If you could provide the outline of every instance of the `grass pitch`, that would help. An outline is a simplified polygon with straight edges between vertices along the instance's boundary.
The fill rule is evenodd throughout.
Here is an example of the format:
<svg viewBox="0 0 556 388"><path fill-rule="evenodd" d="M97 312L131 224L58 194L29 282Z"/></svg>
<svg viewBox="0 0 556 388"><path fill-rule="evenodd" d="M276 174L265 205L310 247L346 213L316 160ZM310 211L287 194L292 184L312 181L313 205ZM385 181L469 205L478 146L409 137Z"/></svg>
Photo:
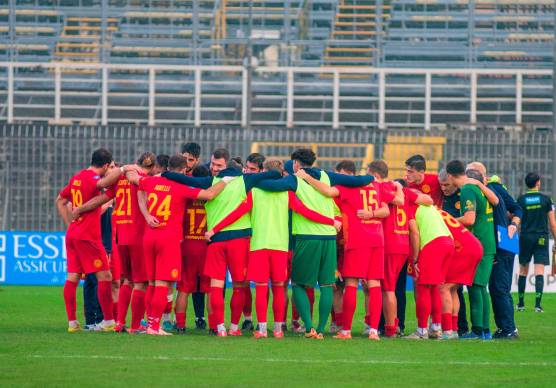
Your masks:
<svg viewBox="0 0 556 388"><path fill-rule="evenodd" d="M290 333L282 340L254 340L251 336L216 338L193 329L183 336L159 337L104 333L67 334L61 287L1 287L0 292L0 386L148 386L305 386L471 386L500 385L554 386L556 379L556 295L544 295L545 314L537 314L532 311L533 295L527 295L528 311L515 314L521 337L515 341L412 341L400 339L371 342L357 335L362 329L362 294L354 322L354 339L350 341L336 341L329 336L323 341L307 340ZM415 315L411 295L409 295L406 329L407 334L415 328ZM188 313L188 326L193 326L192 313Z"/></svg>

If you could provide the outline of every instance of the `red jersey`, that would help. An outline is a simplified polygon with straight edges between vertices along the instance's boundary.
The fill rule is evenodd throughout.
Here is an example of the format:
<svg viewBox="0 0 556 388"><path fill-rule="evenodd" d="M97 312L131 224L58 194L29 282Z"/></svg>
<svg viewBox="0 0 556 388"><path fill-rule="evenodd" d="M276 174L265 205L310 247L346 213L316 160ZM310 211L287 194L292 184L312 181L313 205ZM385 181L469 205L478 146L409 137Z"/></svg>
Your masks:
<svg viewBox="0 0 556 388"><path fill-rule="evenodd" d="M186 199L196 199L201 189L194 188L180 184L160 176L154 176L152 177L145 177L140 180L138 189L145 192L147 196L147 208L150 214L159 220L159 226L155 228L146 228L146 234L155 233L159 233L164 234L164 238L175 238L181 241L183 234L183 220L185 211Z"/></svg>
<svg viewBox="0 0 556 388"><path fill-rule="evenodd" d="M67 186L58 194L63 198L71 202L73 208L79 207L93 198L101 194L101 192L96 186L101 177L93 171L89 169L85 169L80 171L71 178ZM100 224L101 210L101 206L91 211L81 214L79 218L75 220L70 224L65 237L81 240L90 240L101 241L101 228Z"/></svg>
<svg viewBox="0 0 556 388"><path fill-rule="evenodd" d="M446 211L438 209L443 218L446 225L450 231L454 240L455 250L455 257L458 257L465 251L478 249L481 244L477 238L465 227Z"/></svg>
<svg viewBox="0 0 556 388"><path fill-rule="evenodd" d="M115 196L115 204L112 216L116 227L115 232L117 243L121 245L132 245L141 243L145 225L145 221L139 209L137 198L137 186L133 184L122 174L114 188ZM146 177L145 173L139 173L139 177Z"/></svg>
<svg viewBox="0 0 556 388"><path fill-rule="evenodd" d="M342 213L345 242L345 249L351 249L373 247L382 247L384 244L384 238L382 225L382 221L378 218L364 220L357 217L357 211L362 209L375 211L379 209L384 201L381 195L380 185L376 182L372 182L368 185L363 187L354 187L336 186L340 194L337 202Z"/></svg>
<svg viewBox="0 0 556 388"><path fill-rule="evenodd" d="M204 240L204 235L207 230L207 217L206 219L205 201L194 199L196 200L188 200L186 204L186 209L183 222L184 234L184 240Z"/></svg>
<svg viewBox="0 0 556 388"><path fill-rule="evenodd" d="M410 190L404 189L404 205L400 207L389 203L389 209L390 213L388 217L383 220L383 224L385 239L385 254L409 255L410 251L409 232L409 208L410 204L416 202L417 194ZM393 182L383 182L382 187L389 191L395 190L395 186Z"/></svg>
<svg viewBox="0 0 556 388"><path fill-rule="evenodd" d="M442 207L443 194L441 190L439 181L438 180L438 175L436 174L425 173L423 181L420 184L408 183L408 188L414 188L420 191L425 194L430 195L434 202L434 205L440 208Z"/></svg>

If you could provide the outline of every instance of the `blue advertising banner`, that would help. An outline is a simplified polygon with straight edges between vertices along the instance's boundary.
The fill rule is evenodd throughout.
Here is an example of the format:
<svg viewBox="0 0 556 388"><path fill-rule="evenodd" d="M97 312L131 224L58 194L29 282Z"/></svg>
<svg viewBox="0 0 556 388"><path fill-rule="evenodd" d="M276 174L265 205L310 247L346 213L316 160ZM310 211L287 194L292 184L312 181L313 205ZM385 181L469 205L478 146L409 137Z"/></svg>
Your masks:
<svg viewBox="0 0 556 388"><path fill-rule="evenodd" d="M13 285L63 285L66 279L67 265L64 232L0 232L0 284Z"/></svg>

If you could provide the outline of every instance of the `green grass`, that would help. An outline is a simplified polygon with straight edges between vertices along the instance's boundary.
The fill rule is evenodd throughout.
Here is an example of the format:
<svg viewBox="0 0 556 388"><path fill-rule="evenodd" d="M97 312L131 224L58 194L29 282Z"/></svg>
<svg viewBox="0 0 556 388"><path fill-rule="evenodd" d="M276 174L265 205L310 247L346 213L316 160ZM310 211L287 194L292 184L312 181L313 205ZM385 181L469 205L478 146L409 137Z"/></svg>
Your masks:
<svg viewBox="0 0 556 388"><path fill-rule="evenodd" d="M256 341L249 336L230 338L215 338L194 330L183 336L161 337L120 335L108 333L67 333L61 288L39 287L1 287L0 292L0 385L35 386L96 386L100 385L135 386L157 385L178 386L306 386L424 386L456 385L461 386L508 385L553 386L556 378L555 340L556 314L556 295L544 295L545 314L534 314L531 308L533 296L527 295L528 311L516 315L521 338L516 341L432 341L384 340L376 343L359 336L348 342L334 340L328 336L324 341L307 340L290 334L282 341L272 339ZM412 303L407 310L407 333L415 327L414 309ZM354 333L362 331L362 311L360 307L355 320Z"/></svg>

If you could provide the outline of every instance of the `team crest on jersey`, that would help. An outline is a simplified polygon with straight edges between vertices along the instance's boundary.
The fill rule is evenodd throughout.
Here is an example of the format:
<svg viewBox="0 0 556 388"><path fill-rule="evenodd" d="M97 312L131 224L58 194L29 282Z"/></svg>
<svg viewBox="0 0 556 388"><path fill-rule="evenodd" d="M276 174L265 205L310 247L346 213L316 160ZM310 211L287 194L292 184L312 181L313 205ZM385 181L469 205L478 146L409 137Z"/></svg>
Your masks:
<svg viewBox="0 0 556 388"><path fill-rule="evenodd" d="M171 276L173 279L177 279L179 272L175 267L174 270L173 268L171 272Z"/></svg>
<svg viewBox="0 0 556 388"><path fill-rule="evenodd" d="M457 210L461 209L461 205L460 201L455 202L455 205L454 205L456 209L459 209Z"/></svg>
<svg viewBox="0 0 556 388"><path fill-rule="evenodd" d="M470 211L474 210L474 206L471 200L467 200L466 203L466 210L472 210Z"/></svg>
<svg viewBox="0 0 556 388"><path fill-rule="evenodd" d="M99 259L95 259L93 263L95 268L101 268L102 266L102 260Z"/></svg>
<svg viewBox="0 0 556 388"><path fill-rule="evenodd" d="M425 185L422 186L422 192L426 194L430 193L431 189L430 190L430 186L425 184Z"/></svg>

